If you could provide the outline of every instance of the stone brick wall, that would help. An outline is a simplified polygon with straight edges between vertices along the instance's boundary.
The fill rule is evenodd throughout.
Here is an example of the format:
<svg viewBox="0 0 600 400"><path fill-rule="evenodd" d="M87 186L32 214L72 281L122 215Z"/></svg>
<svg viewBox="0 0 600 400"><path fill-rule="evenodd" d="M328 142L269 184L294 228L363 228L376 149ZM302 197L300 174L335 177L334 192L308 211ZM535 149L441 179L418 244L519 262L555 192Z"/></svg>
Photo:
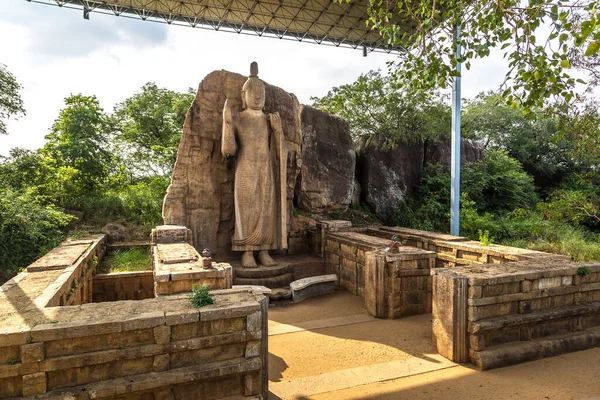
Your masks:
<svg viewBox="0 0 600 400"><path fill-rule="evenodd" d="M343 231L327 233L325 251L326 273L338 274L339 286L365 299L367 310L370 314L382 318L393 318L430 312L431 307L431 284L430 269L434 267L435 257L434 252L406 246L400 247L398 255L382 251L392 243L387 239L356 232Z"/></svg>
<svg viewBox="0 0 600 400"><path fill-rule="evenodd" d="M483 369L488 369L554 355L600 345L600 264L591 264L584 270L581 264L575 263L564 257L556 256L503 264L488 264L475 267L462 267L436 271L434 279L433 328L439 353L457 362L470 362Z"/></svg>
<svg viewBox="0 0 600 400"><path fill-rule="evenodd" d="M194 310L185 295L159 299L46 308L36 313L37 324L30 322L29 326L2 326L0 337L0 398L28 396L45 394L45 398L65 398L78 399L99 398L147 398L178 399L189 398L218 399L232 396L249 397L267 396L266 368L267 356L267 301L264 296L247 291L223 290L215 293L215 304Z"/></svg>
<svg viewBox="0 0 600 400"><path fill-rule="evenodd" d="M267 299L258 291L251 289L219 290L214 293L215 303L199 309L193 308L187 294L132 301L114 301L152 296L154 286L153 271L98 275L94 279L95 268L104 252L105 236L101 235L89 239L65 241L0 288L0 399L33 396L51 399L102 399L184 399L192 397L206 399L267 397L268 391L267 366Z"/></svg>
<svg viewBox="0 0 600 400"><path fill-rule="evenodd" d="M431 312L432 296L432 280L430 274L435 262L435 253L418 249L402 248L398 255L381 251L366 252L365 278L365 302L367 310L370 314L380 318L388 318L392 319Z"/></svg>
<svg viewBox="0 0 600 400"><path fill-rule="evenodd" d="M154 280L153 271L137 271L133 272L124 272L105 274L98 274L94 276L92 281L93 297L93 302L102 302L124 300L142 300L154 297Z"/></svg>

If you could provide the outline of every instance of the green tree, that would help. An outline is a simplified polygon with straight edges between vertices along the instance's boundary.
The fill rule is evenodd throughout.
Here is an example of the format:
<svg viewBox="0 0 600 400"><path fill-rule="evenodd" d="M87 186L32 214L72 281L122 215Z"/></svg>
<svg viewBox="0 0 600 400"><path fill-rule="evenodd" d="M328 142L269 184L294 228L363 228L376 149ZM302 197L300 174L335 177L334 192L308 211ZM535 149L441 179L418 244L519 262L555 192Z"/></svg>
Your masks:
<svg viewBox="0 0 600 400"><path fill-rule="evenodd" d="M46 138L46 143L40 152L49 159L49 163L55 168L68 168L76 173L72 174L74 193L75 197L90 193L99 188L107 179L113 162L113 158L108 148L106 132L107 128L107 118L96 97L77 94L65 99L65 107L60 113Z"/></svg>
<svg viewBox="0 0 600 400"><path fill-rule="evenodd" d="M404 142L438 137L442 133L448 131L450 124L450 110L441 100L439 96L429 93L411 91L410 88L400 88L391 77L382 75L380 71L371 71L362 75L353 83L334 88L325 96L321 98L311 98L315 107L330 113L337 115L349 123L351 133L355 141L362 140L373 140L377 143L382 143L384 148L392 148L398 140Z"/></svg>
<svg viewBox="0 0 600 400"><path fill-rule="evenodd" d="M8 157L0 156L0 187L12 189L21 193L27 191L36 198L37 202L44 205L56 204L61 206L68 203L76 189L74 182L78 171L68 166L56 166L54 160L43 156L41 150L30 150L19 148L12 148Z"/></svg>
<svg viewBox="0 0 600 400"><path fill-rule="evenodd" d="M136 175L157 175L170 176L176 159L178 145L187 111L194 98L194 92L191 88L187 93L180 93L163 88L159 88L155 83L146 83L140 91L116 106L112 117L114 133L118 143L118 151L130 171Z"/></svg>
<svg viewBox="0 0 600 400"><path fill-rule="evenodd" d="M14 75L7 69L5 65L0 63L0 134L7 134L6 124L3 120L13 117L17 117L25 114L24 106L20 94L22 87L17 81Z"/></svg>
<svg viewBox="0 0 600 400"><path fill-rule="evenodd" d="M463 169L461 176L461 184L465 189L470 199L474 201L478 211L496 213L508 212L519 208L531 209L535 206L537 199L533 182L533 178L524 171L520 163L515 159L509 156L505 150L491 150L485 153L484 159L474 163Z"/></svg>
<svg viewBox="0 0 600 400"><path fill-rule="evenodd" d="M525 115L520 111L505 105L498 93L491 92L480 94L474 99L465 104L462 125L464 136L483 141L485 149L505 149L509 155L519 161L527 172L534 176L536 184L540 187L552 187L557 185L566 174L576 168L576 162L571 155L576 142L565 139L559 115L547 114L537 110L533 113L534 118Z"/></svg>
<svg viewBox="0 0 600 400"><path fill-rule="evenodd" d="M401 46L404 50L392 65L393 71L403 86L412 86L422 89L430 89L436 86L447 87L456 74L456 66L459 61L469 70L472 59L487 57L494 48L504 51L509 64L509 70L505 77L503 96L512 107L524 106L526 114L535 106L543 107L552 96L558 96L568 101L573 97L576 80L568 71L571 67L569 51L572 47L582 47L584 57L591 57L598 53L600 46L600 24L598 16L599 0L576 0L567 2L552 0L538 0L526 2L518 0L487 1L455 0L417 0L393 2L370 1L367 6L369 17L368 24L380 33L391 46ZM460 24L462 32L459 42L462 48L462 55L457 58L454 38L455 24Z"/></svg>

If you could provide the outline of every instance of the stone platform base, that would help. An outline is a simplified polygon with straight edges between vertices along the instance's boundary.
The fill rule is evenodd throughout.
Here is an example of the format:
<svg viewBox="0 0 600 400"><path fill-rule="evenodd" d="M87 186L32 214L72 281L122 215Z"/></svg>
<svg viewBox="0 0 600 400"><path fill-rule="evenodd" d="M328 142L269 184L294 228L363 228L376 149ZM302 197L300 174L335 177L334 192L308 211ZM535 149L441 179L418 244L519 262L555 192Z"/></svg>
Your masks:
<svg viewBox="0 0 600 400"><path fill-rule="evenodd" d="M304 255L294 255L296 256L274 257L278 265L272 267L268 267L260 265L256 268L246 268L242 267L240 259L226 261L233 267L233 281L234 285L243 285L264 286L273 290L269 295L270 301L285 301L292 298L292 293L289 288L291 282L300 279L325 274L325 263L321 258Z"/></svg>
<svg viewBox="0 0 600 400"><path fill-rule="evenodd" d="M279 261L277 266L269 267L260 265L256 268L243 268L240 261L232 261L231 264L234 270L234 285L253 285L264 286L272 289L284 287L288 286L293 280L292 268L289 262L283 262Z"/></svg>

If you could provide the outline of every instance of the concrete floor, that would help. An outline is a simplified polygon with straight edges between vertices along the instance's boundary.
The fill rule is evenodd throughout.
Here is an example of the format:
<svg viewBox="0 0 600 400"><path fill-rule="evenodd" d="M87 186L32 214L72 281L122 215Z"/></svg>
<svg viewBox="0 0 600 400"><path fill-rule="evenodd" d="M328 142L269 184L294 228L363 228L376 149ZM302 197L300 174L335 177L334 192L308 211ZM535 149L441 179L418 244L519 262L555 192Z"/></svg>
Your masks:
<svg viewBox="0 0 600 400"><path fill-rule="evenodd" d="M363 306L363 300L343 290L333 294L307 300L298 304L269 308L269 387L272 399L439 399L449 400L456 398L511 399L600 399L600 349L593 349L490 371L482 372L468 365L457 365L438 355L431 337L431 315L423 315L396 320L379 320L369 316Z"/></svg>

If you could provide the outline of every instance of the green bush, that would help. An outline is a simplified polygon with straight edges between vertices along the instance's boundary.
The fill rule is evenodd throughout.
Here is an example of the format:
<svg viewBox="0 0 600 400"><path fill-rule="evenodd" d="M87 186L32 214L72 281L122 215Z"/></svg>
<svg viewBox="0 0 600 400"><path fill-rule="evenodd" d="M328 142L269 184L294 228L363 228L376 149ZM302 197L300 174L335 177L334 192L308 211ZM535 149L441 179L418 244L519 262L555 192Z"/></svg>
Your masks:
<svg viewBox="0 0 600 400"><path fill-rule="evenodd" d="M200 308L206 305L214 304L214 295L210 294L211 285L199 285L195 284L193 287L192 293L190 293L189 298L191 302L194 307Z"/></svg>
<svg viewBox="0 0 600 400"><path fill-rule="evenodd" d="M168 179L160 177L155 178L113 188L103 193L95 194L87 198L83 204L84 220L92 225L101 226L108 222L128 222L145 226L154 226L161 223L162 217L162 205L168 183Z"/></svg>
<svg viewBox="0 0 600 400"><path fill-rule="evenodd" d="M490 212L494 213L511 211L519 208L532 209L538 200L535 191L533 178L524 171L521 164L515 159L511 157L503 150L491 150L485 153L484 159L464 167L461 174L461 186L468 191L470 199L474 201L479 212Z"/></svg>
<svg viewBox="0 0 600 400"><path fill-rule="evenodd" d="M407 200L404 206L397 211L392 221L393 225L410 227L412 228L433 231L447 231L449 226L450 208L450 173L441 165L426 165L423 172L423 176L416 194Z"/></svg>
<svg viewBox="0 0 600 400"><path fill-rule="evenodd" d="M21 268L25 267L54 247L59 244L63 237L63 230L74 217L66 214L53 205L46 205L30 191L18 192L11 189L3 189L0 193L0 268L14 272Z"/></svg>

